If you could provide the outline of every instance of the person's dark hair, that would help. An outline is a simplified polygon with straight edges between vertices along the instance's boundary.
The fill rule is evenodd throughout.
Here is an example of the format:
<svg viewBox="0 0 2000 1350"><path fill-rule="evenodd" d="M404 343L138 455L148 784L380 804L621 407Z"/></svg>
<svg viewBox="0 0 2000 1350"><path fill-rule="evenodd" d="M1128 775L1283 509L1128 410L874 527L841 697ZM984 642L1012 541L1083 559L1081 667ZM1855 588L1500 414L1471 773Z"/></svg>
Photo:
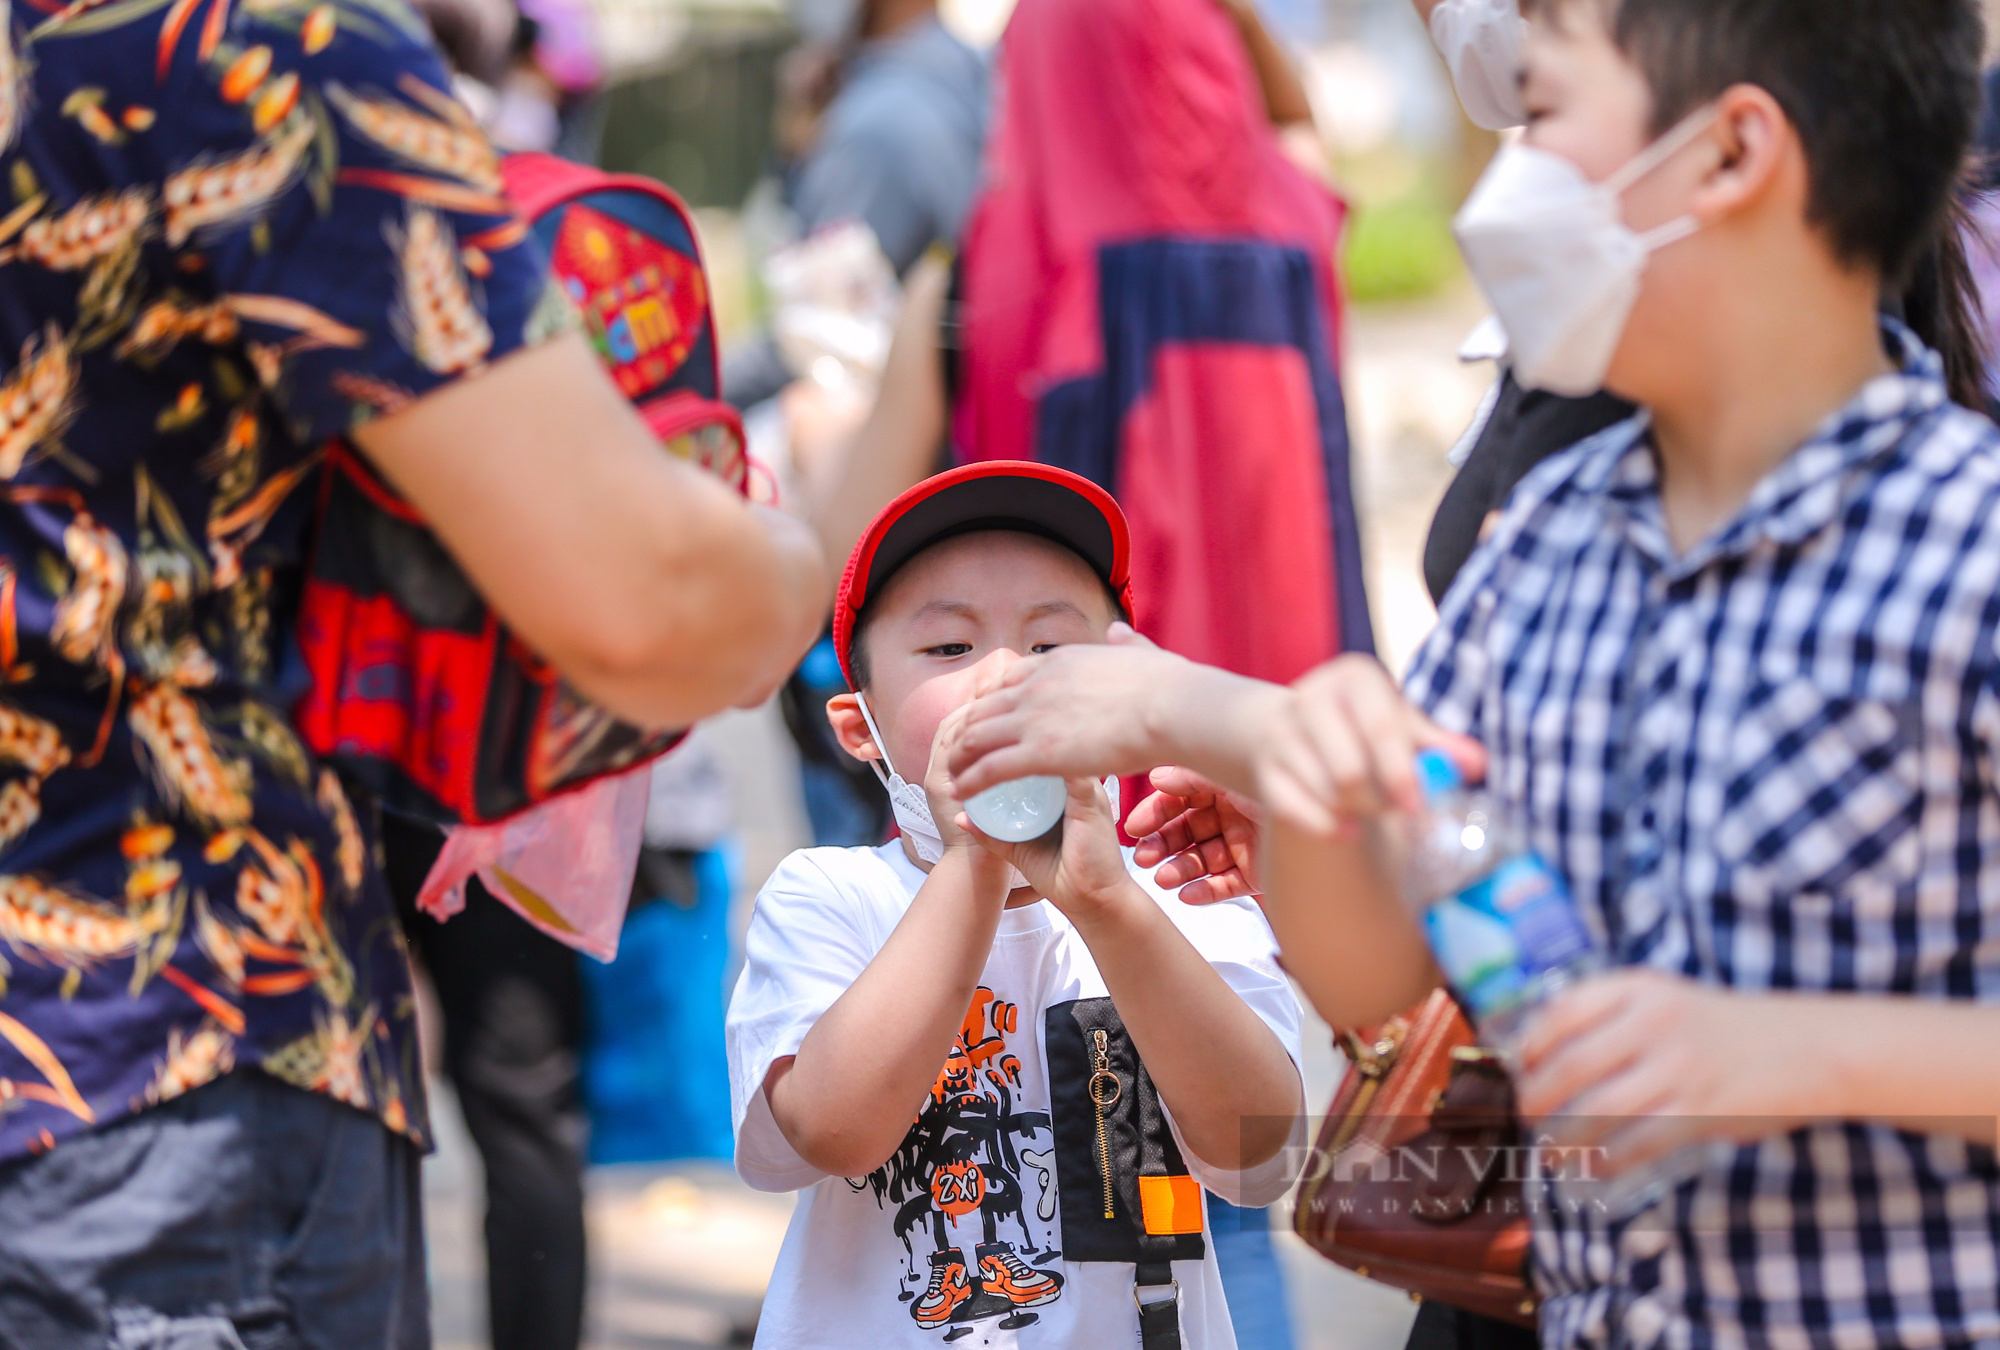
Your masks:
<svg viewBox="0 0 2000 1350"><path fill-rule="evenodd" d="M1983 325L1979 321L1979 300L1967 251L1973 227L1968 196L1962 191L1950 201L1931 243L1919 255L1900 298L1900 318L1942 358L1951 398L1963 406L1984 410L1990 406L1986 377L1993 357Z"/></svg>
<svg viewBox="0 0 2000 1350"><path fill-rule="evenodd" d="M1989 192L2000 189L2000 65L1988 70L1985 79L1985 98L1975 145L1974 183L1979 190Z"/></svg>
<svg viewBox="0 0 2000 1350"><path fill-rule="evenodd" d="M877 613L879 597L888 590L888 581L901 572L900 567L877 586L856 617L849 639L848 662L854 690L865 690L870 683L871 670L865 642L866 633ZM1092 572L1106 596L1115 621L1129 622L1130 618L1112 587L1092 567ZM906 567L927 550L921 550L902 565ZM1038 534L1030 534L1035 538L1043 538Z"/></svg>
<svg viewBox="0 0 2000 1350"><path fill-rule="evenodd" d="M1606 18L1614 43L1643 73L1652 91L1655 135L1738 83L1760 86L1778 102L1801 137L1810 177L1807 216L1843 262L1879 269L1890 292L1900 289L1925 246L1934 239L1966 159L1980 111L1984 26L1978 0L1590 0ZM1522 0L1524 12L1561 10L1581 0Z"/></svg>

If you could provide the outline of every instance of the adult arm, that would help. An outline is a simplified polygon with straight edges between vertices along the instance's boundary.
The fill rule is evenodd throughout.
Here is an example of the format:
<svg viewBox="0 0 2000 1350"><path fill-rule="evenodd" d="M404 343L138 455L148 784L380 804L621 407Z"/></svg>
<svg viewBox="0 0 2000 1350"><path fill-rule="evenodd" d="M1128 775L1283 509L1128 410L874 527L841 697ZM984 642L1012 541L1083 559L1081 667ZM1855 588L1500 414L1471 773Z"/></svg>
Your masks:
<svg viewBox="0 0 2000 1350"><path fill-rule="evenodd" d="M1261 804L1267 818L1262 901L1289 970L1323 1017L1336 1026L1357 1026L1403 1010L1437 984L1438 973L1407 906L1396 851L1399 817L1420 805L1413 764L1418 750L1432 745L1450 753L1473 780L1483 776L1484 753L1476 741L1444 732L1409 704L1381 664L1363 655L1338 658L1287 689L1186 662L1121 632L1114 646L1065 648L1011 668L1000 689L975 702L950 757L956 784L964 794L1025 774L1134 772L1159 762L1182 765Z"/></svg>
<svg viewBox="0 0 2000 1350"><path fill-rule="evenodd" d="M359 446L424 516L501 617L587 696L627 719L650 725L686 725L733 704L756 700L773 689L819 633L828 586L825 562L809 530L777 513L748 506L718 481L665 453L611 382L582 338L573 333L521 351L357 430Z"/></svg>
<svg viewBox="0 0 2000 1350"><path fill-rule="evenodd" d="M946 438L947 414L940 335L950 283L950 267L940 259L927 258L911 271L876 402L860 429L834 450L811 458L806 475L807 510L827 558L842 562L880 508L930 473Z"/></svg>
<svg viewBox="0 0 2000 1350"><path fill-rule="evenodd" d="M496 190L496 162L450 95L450 77L411 16L382 11L376 22L312 51L289 39L266 46L272 83L296 78L302 95L276 125L260 128L248 103L225 98L189 38L167 53L158 128L165 241L189 281L234 318L238 343L298 445L350 434L427 519L496 611L589 697L642 724L682 725L769 687L813 638L825 597L824 565L805 529L754 514L723 488L663 453L578 335L552 338L546 260ZM459 174L413 175L384 126L415 128L450 151ZM256 545L256 521L217 545L239 551ZM283 33L275 17L242 12L242 24Z"/></svg>
<svg viewBox="0 0 2000 1350"><path fill-rule="evenodd" d="M1253 0L1227 0L1226 6L1240 33L1258 81L1268 117L1274 127L1281 129L1313 123L1313 111L1301 78L1290 57L1265 26Z"/></svg>

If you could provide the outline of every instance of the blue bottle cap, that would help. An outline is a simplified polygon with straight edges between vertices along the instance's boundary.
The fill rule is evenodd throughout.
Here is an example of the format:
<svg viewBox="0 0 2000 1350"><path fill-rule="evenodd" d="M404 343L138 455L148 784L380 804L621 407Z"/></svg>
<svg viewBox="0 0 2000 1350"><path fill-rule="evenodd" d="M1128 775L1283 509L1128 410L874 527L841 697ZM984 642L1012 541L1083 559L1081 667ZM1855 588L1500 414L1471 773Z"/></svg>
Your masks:
<svg viewBox="0 0 2000 1350"><path fill-rule="evenodd" d="M1436 749L1425 749L1418 754L1416 762L1418 780L1426 803L1434 803L1448 795L1464 789L1464 779L1456 765L1444 752Z"/></svg>

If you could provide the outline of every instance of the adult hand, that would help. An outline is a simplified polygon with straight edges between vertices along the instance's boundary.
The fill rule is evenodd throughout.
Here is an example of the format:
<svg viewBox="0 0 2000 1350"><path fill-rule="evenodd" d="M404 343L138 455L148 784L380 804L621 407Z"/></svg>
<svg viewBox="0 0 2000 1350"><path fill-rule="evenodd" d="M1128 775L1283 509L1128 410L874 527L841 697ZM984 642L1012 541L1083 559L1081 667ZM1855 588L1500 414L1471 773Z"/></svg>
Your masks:
<svg viewBox="0 0 2000 1350"><path fill-rule="evenodd" d="M1268 812L1277 813L1301 829L1324 835L1344 832L1392 811L1416 811L1423 805L1414 764L1419 749L1436 748L1450 755L1470 782L1482 779L1486 768L1485 748L1471 738L1446 732L1410 704L1382 664L1371 656L1347 655L1323 665L1297 681L1260 736L1254 766L1257 799Z"/></svg>
<svg viewBox="0 0 2000 1350"><path fill-rule="evenodd" d="M1163 888L1177 888L1182 902L1200 905L1258 893L1257 861L1262 826L1256 807L1246 799L1228 792L1190 769L1170 767L1154 770L1150 778L1155 791L1137 805L1126 821L1127 832L1138 839L1133 859L1140 867L1157 868L1154 881Z"/></svg>
<svg viewBox="0 0 2000 1350"><path fill-rule="evenodd" d="M809 375L793 381L777 396L795 470L804 481L820 481L828 471L827 465L841 460L873 409L872 394L851 383L829 383Z"/></svg>
<svg viewBox="0 0 2000 1350"><path fill-rule="evenodd" d="M1161 726L1178 687L1194 677L1201 668L1159 648L1124 623L1112 624L1106 644L1074 644L1018 662L994 688L973 704L965 731L953 748L952 772L961 791L969 797L1000 783L1035 775L1090 778L1148 770L1160 761Z"/></svg>
<svg viewBox="0 0 2000 1350"><path fill-rule="evenodd" d="M1593 1174L1615 1177L1692 1145L1720 1139L1747 1141L1788 1131L1811 1118L1810 1102L1824 1097L1815 1001L1788 996L1740 994L1658 971L1629 968L1593 977L1555 997L1531 1022L1519 1051L1518 1098L1521 1113L1563 1149L1594 1149Z"/></svg>

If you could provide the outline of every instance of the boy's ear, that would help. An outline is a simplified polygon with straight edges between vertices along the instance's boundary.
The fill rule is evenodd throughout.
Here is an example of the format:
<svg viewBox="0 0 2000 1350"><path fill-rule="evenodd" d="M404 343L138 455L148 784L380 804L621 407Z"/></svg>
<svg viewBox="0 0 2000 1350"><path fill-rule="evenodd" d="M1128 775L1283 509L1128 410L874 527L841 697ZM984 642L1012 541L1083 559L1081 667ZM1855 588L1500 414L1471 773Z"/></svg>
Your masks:
<svg viewBox="0 0 2000 1350"><path fill-rule="evenodd" d="M880 760L883 755L861 711L858 696L850 691L830 697L826 706L828 720L843 749L853 758L865 762Z"/></svg>
<svg viewBox="0 0 2000 1350"><path fill-rule="evenodd" d="M1807 189L1804 153L1798 134L1776 99L1766 89L1747 83L1729 87L1716 101L1717 116L1711 132L1720 152L1715 165L1704 173L1691 204L1693 214L1705 225L1716 223L1763 199L1786 174L1788 161L1795 161L1802 210Z"/></svg>

